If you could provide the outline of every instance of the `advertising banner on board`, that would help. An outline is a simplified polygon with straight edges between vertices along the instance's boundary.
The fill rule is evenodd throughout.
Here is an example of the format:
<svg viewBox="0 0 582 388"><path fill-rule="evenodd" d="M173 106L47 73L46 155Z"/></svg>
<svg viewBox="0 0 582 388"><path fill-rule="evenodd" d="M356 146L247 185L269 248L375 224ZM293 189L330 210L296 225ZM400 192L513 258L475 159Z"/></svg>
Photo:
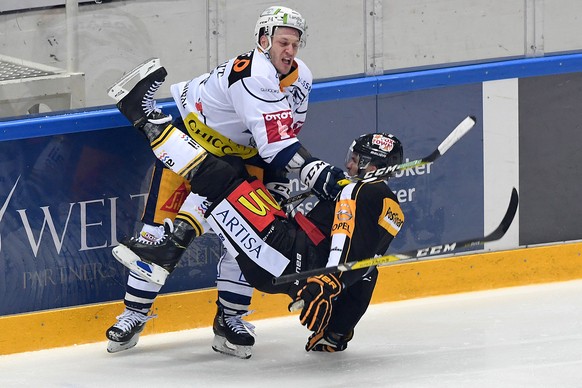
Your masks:
<svg viewBox="0 0 582 388"><path fill-rule="evenodd" d="M353 139L364 133L383 132L394 134L403 144L405 161L420 159L431 154L459 123L469 115L477 117L477 124L456 144L434 163L400 172L387 183L397 195L405 215L404 227L390 246L389 252L402 252L469 238L475 238L483 235L483 164L482 87L479 83L451 87L398 93L314 104L300 135L302 141L314 155L338 166L343 166L347 150ZM298 205L301 210L309 209L314 204L312 199Z"/></svg>
<svg viewBox="0 0 582 388"><path fill-rule="evenodd" d="M0 315L4 315L123 299L128 271L112 257L111 249L125 237L135 234L141 227L140 219L148 190L154 157L144 137L134 129L116 129L0 142L0 252ZM222 250L216 236L207 234L194 242L164 287L164 293L215 286L216 264ZM169 195L165 201L170 207L176 201L172 196L185 194L178 191Z"/></svg>
<svg viewBox="0 0 582 388"><path fill-rule="evenodd" d="M111 256L111 249L124 237L135 234L141 227L140 219L148 190L154 157L144 137L130 127L100 130L0 142L0 316L123 299L128 271ZM472 84L453 87L315 103L311 105L306 124L299 135L300 139L313 154L342 168L348 146L355 137L369 132L391 132L403 142L406 160L419 159L432 153L440 143L468 114L481 118L481 84ZM390 251L397 252L483 235L483 200L482 127L479 122L463 139L435 163L399 173L388 182L399 198L406 218L403 229L391 245ZM215 287L216 265L222 249L215 235L208 234L196 240L162 289L163 293ZM162 200L171 209L187 192L178 190ZM297 209L306 212L314 204L313 198L297 205ZM296 193L304 190L295 177Z"/></svg>

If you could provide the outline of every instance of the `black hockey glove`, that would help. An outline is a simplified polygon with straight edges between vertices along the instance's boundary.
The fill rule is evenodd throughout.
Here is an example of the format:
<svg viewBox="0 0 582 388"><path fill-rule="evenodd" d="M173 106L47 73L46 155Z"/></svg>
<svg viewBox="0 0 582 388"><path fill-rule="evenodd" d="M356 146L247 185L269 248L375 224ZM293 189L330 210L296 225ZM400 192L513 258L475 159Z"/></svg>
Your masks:
<svg viewBox="0 0 582 388"><path fill-rule="evenodd" d="M309 338L305 347L305 351L332 352L337 352L345 350L348 346L347 344L353 337L354 332L353 329L346 335L342 335L337 333L326 331L313 333Z"/></svg>
<svg viewBox="0 0 582 388"><path fill-rule="evenodd" d="M337 182L346 178L345 173L339 168L315 158L307 159L300 172L301 181L313 191L320 200L334 200L342 189L342 188Z"/></svg>
<svg viewBox="0 0 582 388"><path fill-rule="evenodd" d="M279 181L272 181L264 184L265 186L273 196L279 203L286 200L290 197L291 191L291 184L288 178L279 178L278 177Z"/></svg>
<svg viewBox="0 0 582 388"><path fill-rule="evenodd" d="M327 274L308 278L307 283L302 289L298 291L295 301L289 305L289 310L293 311L302 305L302 309L300 315L300 323L312 331L318 332L323 330L327 325L331 316L333 299L339 295L343 287L338 278L332 274Z"/></svg>
<svg viewBox="0 0 582 388"><path fill-rule="evenodd" d="M290 197L291 191L291 184L288 178L284 178L278 177L279 181L272 181L264 184L265 186L273 197L281 206L282 210L286 213L290 213L293 207L291 203L285 205L281 205Z"/></svg>

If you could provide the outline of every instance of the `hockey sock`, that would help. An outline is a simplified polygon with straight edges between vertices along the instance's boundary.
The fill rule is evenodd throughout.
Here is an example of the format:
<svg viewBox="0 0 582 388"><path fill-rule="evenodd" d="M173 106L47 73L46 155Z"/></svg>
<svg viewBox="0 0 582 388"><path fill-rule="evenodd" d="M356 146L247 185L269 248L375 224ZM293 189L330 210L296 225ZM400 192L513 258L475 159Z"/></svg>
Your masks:
<svg viewBox="0 0 582 388"><path fill-rule="evenodd" d="M126 287L126 293L124 299L124 303L127 308L140 313L147 315L153 305L154 301L162 287L163 286L146 281L140 277L130 272Z"/></svg>

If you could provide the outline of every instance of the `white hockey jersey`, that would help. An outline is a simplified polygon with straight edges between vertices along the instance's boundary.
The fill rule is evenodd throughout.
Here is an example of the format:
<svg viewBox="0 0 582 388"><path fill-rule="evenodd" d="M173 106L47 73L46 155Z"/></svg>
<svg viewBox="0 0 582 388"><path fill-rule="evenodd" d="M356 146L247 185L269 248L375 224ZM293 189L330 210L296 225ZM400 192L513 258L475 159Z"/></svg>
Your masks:
<svg viewBox="0 0 582 388"><path fill-rule="evenodd" d="M308 98L312 85L312 74L305 64L296 58L292 71L280 80L275 68L266 55L256 48L218 66L210 72L188 81L172 85L171 91L190 136L212 153L218 156L227 154L250 158L258 153L265 162L276 168L285 167L301 145L296 137L305 121L308 104Z"/></svg>

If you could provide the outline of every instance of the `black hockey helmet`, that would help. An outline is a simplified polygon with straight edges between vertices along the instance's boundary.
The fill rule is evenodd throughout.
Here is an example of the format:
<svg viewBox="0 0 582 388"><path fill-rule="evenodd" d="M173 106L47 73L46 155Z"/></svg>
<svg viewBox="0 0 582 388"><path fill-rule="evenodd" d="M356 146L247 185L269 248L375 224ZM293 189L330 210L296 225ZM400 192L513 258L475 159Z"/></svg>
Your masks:
<svg viewBox="0 0 582 388"><path fill-rule="evenodd" d="M358 154L358 174L371 164L376 167L379 168L401 164L403 160L403 148L401 143L394 135L385 133L374 133L360 136L354 140L349 148L345 163L351 159L353 154Z"/></svg>

